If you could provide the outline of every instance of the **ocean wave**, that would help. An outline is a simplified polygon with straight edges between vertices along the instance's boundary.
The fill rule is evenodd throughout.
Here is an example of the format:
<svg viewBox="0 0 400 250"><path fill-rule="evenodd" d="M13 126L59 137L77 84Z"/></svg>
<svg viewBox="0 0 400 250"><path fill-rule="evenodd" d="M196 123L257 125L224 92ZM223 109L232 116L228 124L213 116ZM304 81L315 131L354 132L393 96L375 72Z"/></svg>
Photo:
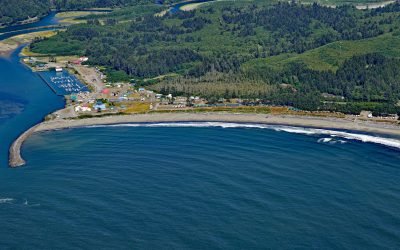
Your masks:
<svg viewBox="0 0 400 250"><path fill-rule="evenodd" d="M0 198L0 204L11 203L15 200L12 198Z"/></svg>
<svg viewBox="0 0 400 250"><path fill-rule="evenodd" d="M327 137L329 138L322 138L318 139L317 143L318 142L319 143L323 143L334 144L338 143L343 144L348 142L344 140L337 140L331 137Z"/></svg>
<svg viewBox="0 0 400 250"><path fill-rule="evenodd" d="M38 203L34 204L30 204L26 198L25 201L23 204L23 205L31 207L37 207L41 205Z"/></svg>
<svg viewBox="0 0 400 250"><path fill-rule="evenodd" d="M284 132L299 134L310 135L325 135L330 136L329 140L330 139L337 137L349 140L359 141L361 142L378 144L394 148L400 149L400 140L396 139L376 136L364 134L360 134L341 131L323 129L311 128L297 127L278 125L256 124L241 123L219 122L172 122L170 123L154 123L132 124L121 124L105 125L101 125L87 126L90 127L159 127L210 127L233 128L247 128L270 129L277 131ZM342 143L342 144L347 142L343 140L335 140L335 144L337 142ZM331 142L332 140L327 141L327 138L322 138L323 140L319 142L323 142Z"/></svg>

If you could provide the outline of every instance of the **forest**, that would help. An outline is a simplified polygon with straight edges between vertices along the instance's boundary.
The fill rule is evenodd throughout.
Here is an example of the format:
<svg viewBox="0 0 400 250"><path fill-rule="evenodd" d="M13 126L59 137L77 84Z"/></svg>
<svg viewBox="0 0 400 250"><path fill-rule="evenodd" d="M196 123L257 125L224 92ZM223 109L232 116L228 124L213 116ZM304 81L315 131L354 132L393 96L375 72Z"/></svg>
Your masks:
<svg viewBox="0 0 400 250"><path fill-rule="evenodd" d="M170 92L174 94L199 95L214 99L223 98L257 98L267 103L289 105L308 110L334 110L350 113L356 113L364 107L379 112L397 112L397 105L400 95L399 57L393 53L385 53L381 48L369 46L371 39L391 39L397 42L400 38L399 2L382 8L370 10L358 10L351 6L342 6L335 8L325 7L317 4L307 5L280 2L276 4L266 3L237 2L228 4L220 2L193 11L172 13L160 16L149 13L127 17L123 21L111 13L110 17L94 18L85 24L71 26L66 32L60 32L57 36L33 43L30 48L34 52L53 55L88 55L91 59L89 64L105 66L108 73L119 72L120 80L134 80L160 92ZM300 60L291 60L286 63L275 65L268 63L279 57L287 57L300 56L341 41L360 46L355 50L344 51L341 46L335 47L336 54L344 59L333 68L323 71ZM319 57L328 56L319 53ZM328 61L334 59L324 58Z"/></svg>
<svg viewBox="0 0 400 250"><path fill-rule="evenodd" d="M0 0L0 25L6 25L11 24L28 19L28 18L33 17L46 15L50 10L49 0Z"/></svg>
<svg viewBox="0 0 400 250"><path fill-rule="evenodd" d="M74 10L80 10L94 8L119 8L129 6L135 6L143 4L152 4L155 2L151 0L0 0L0 25L11 25L29 18L36 17L41 17L49 13L52 9L57 11ZM173 2L175 0L160 0L159 4L168 4Z"/></svg>

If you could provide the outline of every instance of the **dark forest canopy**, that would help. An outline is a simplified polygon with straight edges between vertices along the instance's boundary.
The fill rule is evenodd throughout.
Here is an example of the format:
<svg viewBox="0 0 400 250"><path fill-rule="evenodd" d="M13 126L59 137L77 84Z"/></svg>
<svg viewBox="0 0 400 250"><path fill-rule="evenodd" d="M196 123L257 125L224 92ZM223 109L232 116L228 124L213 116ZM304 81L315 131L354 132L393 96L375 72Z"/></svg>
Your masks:
<svg viewBox="0 0 400 250"><path fill-rule="evenodd" d="M26 19L38 16L42 16L46 14L50 11L50 7L49 0L0 0L0 24L9 24L14 23L20 21L26 20Z"/></svg>
<svg viewBox="0 0 400 250"><path fill-rule="evenodd" d="M125 72L127 79L133 78L139 81L163 75L168 75L164 80L151 87L157 90L179 94L200 94L207 97L225 97L258 98L279 104L289 104L306 109L326 109L352 112L372 103L383 104L374 106L373 110L394 108L400 97L400 75L398 74L400 50L386 53L384 46L380 46L379 39L389 39L397 44L400 37L400 15L398 3L380 9L359 11L350 6L331 8L316 5L304 5L292 3L279 3L274 5L246 3L236 4L215 3L211 6L201 8L195 11L168 14L162 17L154 16L154 13L136 16L123 22L107 19L90 21L86 24L76 25L52 38L32 44L31 48L34 52L57 55L85 54L91 58L90 63L107 67L111 71ZM319 70L301 61L292 60L275 68L267 63L283 56L301 55L314 50L307 60L316 60L320 57L327 56L326 61L334 61L335 57L330 59L322 50L316 54L317 49L339 41L349 41L353 47L345 50L339 45L331 53L345 59L335 64L336 70ZM332 101L351 102L364 104L349 106L327 105L322 95L338 97ZM246 90L245 85L257 90ZM197 86L204 86L203 90Z"/></svg>

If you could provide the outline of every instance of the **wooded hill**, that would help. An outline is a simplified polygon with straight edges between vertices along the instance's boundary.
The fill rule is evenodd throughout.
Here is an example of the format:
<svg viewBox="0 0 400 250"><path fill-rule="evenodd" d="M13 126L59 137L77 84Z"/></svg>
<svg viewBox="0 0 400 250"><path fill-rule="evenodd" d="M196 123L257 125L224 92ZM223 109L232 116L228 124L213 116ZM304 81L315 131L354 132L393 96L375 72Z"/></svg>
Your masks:
<svg viewBox="0 0 400 250"><path fill-rule="evenodd" d="M50 10L49 0L0 0L0 25L5 25L14 23L25 20L29 18L46 15Z"/></svg>
<svg viewBox="0 0 400 250"><path fill-rule="evenodd" d="M396 3L380 9L360 11L350 6L331 8L318 5L303 5L292 3L278 3L273 5L263 2L217 2L194 11L173 13L160 17L150 13L141 15L133 10L131 19L125 15L122 21L112 14L107 18L89 20L87 24L76 25L52 38L32 44L31 49L35 52L57 55L84 54L89 56L92 64L106 66L108 74L119 77L110 80L133 80L165 93L192 95L198 94L215 99L222 97L261 98L267 103L288 104L304 109L328 109L355 113L364 107L381 112L397 112L396 104L400 98L400 77L399 73L400 5Z"/></svg>

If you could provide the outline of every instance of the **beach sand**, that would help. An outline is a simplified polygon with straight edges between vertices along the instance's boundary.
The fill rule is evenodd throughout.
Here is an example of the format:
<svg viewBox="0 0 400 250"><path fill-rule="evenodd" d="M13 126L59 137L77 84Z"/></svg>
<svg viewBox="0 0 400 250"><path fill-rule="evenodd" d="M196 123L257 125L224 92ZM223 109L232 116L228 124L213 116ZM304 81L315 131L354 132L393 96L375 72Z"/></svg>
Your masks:
<svg viewBox="0 0 400 250"><path fill-rule="evenodd" d="M359 131L373 133L400 136L400 126L395 124L335 118L328 118L286 115L250 114L218 113L215 112L211 113L158 113L144 114L126 115L108 116L95 118L77 119L57 119L43 122L33 127L24 133L14 142L10 148L9 163L11 167L24 166L25 162L20 153L21 146L27 138L34 133L44 131L82 127L96 125L105 125L131 123L179 122L224 122L247 123L255 123L277 125L285 125L301 127L305 127Z"/></svg>
<svg viewBox="0 0 400 250"><path fill-rule="evenodd" d="M180 10L185 11L191 11L196 9L202 5L206 4L208 2L204 2L200 3L193 3L185 5L181 7L180 6Z"/></svg>
<svg viewBox="0 0 400 250"><path fill-rule="evenodd" d="M26 34L23 34L11 37L7 39L0 41L0 56L8 56L16 49L21 45L23 44L27 44L33 41L36 37L47 38L55 35L57 33L54 31L40 31L38 32L34 32Z"/></svg>

